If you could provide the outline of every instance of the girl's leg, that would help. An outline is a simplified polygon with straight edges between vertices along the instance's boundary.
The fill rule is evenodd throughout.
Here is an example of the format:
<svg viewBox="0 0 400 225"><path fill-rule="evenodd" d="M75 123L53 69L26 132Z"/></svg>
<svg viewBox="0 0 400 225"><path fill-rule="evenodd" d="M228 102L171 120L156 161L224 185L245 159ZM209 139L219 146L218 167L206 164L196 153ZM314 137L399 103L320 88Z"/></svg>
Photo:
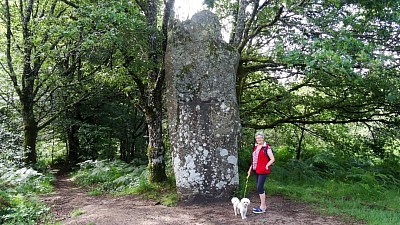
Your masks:
<svg viewBox="0 0 400 225"><path fill-rule="evenodd" d="M261 205L260 203L260 207L262 210L266 210L266 196L264 190L264 186L267 175L268 174L256 174L257 184L257 190L259 194Z"/></svg>
<svg viewBox="0 0 400 225"><path fill-rule="evenodd" d="M261 203L260 208L265 211L266 209L266 196L264 192L263 194L259 194Z"/></svg>

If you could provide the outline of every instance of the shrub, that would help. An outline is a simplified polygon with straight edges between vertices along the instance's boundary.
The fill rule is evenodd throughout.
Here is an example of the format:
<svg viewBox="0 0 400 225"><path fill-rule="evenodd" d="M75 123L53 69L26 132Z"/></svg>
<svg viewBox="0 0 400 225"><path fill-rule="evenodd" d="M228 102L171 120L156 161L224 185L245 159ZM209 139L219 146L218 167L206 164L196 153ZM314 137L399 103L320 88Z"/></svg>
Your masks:
<svg viewBox="0 0 400 225"><path fill-rule="evenodd" d="M52 189L51 182L53 178L51 174L45 175L31 168L25 167L24 163L23 150L21 146L22 136L15 132L10 132L8 128L2 123L0 123L0 209L0 224L37 224L40 219L42 221L49 213L49 208L37 200L36 194L50 192Z"/></svg>
<svg viewBox="0 0 400 225"><path fill-rule="evenodd" d="M7 168L0 164L0 173L4 174L0 178L0 224L37 224L37 221L42 220L49 212L49 208L36 199L36 193L43 193L50 192L52 189L51 185L52 177L49 175L44 175L30 168Z"/></svg>

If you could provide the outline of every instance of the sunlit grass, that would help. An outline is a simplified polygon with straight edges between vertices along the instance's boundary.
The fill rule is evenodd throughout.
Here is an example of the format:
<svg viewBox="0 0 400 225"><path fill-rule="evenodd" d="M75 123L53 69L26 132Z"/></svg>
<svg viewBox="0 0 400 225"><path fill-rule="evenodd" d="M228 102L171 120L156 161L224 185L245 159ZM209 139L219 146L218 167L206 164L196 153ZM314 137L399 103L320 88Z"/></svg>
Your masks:
<svg viewBox="0 0 400 225"><path fill-rule="evenodd" d="M135 194L141 195L143 197L149 199L154 199L158 201L162 204L168 206L173 206L177 204L178 200L178 196L176 192L175 181L169 178L168 180L162 183L157 184L153 183L149 183L145 177L142 177L139 183L135 186L129 187L122 190L114 194L118 195Z"/></svg>
<svg viewBox="0 0 400 225"><path fill-rule="evenodd" d="M99 196L103 194L104 193L100 190L96 188L95 188L91 190L87 193L91 196Z"/></svg>
<svg viewBox="0 0 400 225"><path fill-rule="evenodd" d="M362 180L358 182L345 182L332 179L321 181L310 177L310 179L301 181L288 179L287 180L275 179L280 174L275 174L272 178L267 181L266 188L270 194L282 194L291 198L311 203L314 205L314 209L321 214L332 215L337 215L345 220L352 220L359 221L366 224L382 224L393 225L400 224L400 191L393 186L389 186L385 187L378 184L369 178L367 170L365 175L368 179Z"/></svg>
<svg viewBox="0 0 400 225"><path fill-rule="evenodd" d="M71 217L74 218L75 218L85 213L84 212L83 210L78 208L79 209L74 209L71 213Z"/></svg>

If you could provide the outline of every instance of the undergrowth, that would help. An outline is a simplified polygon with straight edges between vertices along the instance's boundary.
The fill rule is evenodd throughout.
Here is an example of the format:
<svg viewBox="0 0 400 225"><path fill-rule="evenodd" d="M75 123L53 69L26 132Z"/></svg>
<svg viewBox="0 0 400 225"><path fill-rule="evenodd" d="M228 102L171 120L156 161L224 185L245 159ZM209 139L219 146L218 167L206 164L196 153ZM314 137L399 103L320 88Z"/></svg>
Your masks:
<svg viewBox="0 0 400 225"><path fill-rule="evenodd" d="M73 174L72 177L74 181L81 185L91 186L91 191L89 192L93 195L100 195L106 193L117 195L139 194L146 198L155 199L165 205L175 205L178 198L175 189L175 181L170 177L165 183L157 184L149 183L147 177L147 166L143 165L135 167L122 161L109 161L105 160L99 161L92 161L91 160L80 163L80 169Z"/></svg>
<svg viewBox="0 0 400 225"><path fill-rule="evenodd" d="M24 168L6 167L0 163L0 188L0 224L10 225L19 224L24 224L28 225L33 224L37 224L39 220L43 222L50 218L49 217L50 209L38 200L37 194L48 193L53 190L51 183L53 176L49 174L46 175L38 172L32 169L23 167Z"/></svg>
<svg viewBox="0 0 400 225"><path fill-rule="evenodd" d="M398 187L400 186L400 170L399 161L392 159L384 161L369 161L364 159L360 160L354 157L341 157L327 153L322 153L306 160L295 160L279 161L279 156L268 177L265 187L268 195L282 194L296 200L312 203L316 210L322 214L333 215L337 215L345 219L362 223L371 224L386 224L390 225L400 224L400 191ZM237 191L238 195L243 195L244 188L247 174L243 171L240 177L241 183L240 187ZM254 178L250 177L247 193L251 192L256 193Z"/></svg>

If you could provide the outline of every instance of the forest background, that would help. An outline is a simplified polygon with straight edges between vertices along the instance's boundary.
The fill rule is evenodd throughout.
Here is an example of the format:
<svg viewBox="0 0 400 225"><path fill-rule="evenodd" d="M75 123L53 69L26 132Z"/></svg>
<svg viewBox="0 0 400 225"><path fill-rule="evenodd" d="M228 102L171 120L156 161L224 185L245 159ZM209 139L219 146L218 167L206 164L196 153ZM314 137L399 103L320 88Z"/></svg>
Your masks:
<svg viewBox="0 0 400 225"><path fill-rule="evenodd" d="M93 189L94 194L103 192L148 193L161 188L170 190L164 199L165 204L175 204L179 196L174 192L174 178L164 101L168 96L163 96L165 70L163 62L171 19L175 16L172 10L175 1L128 1L74 0L23 1L3 0L1 4L0 49L0 223L12 224L24 221L31 225L48 213L48 208L34 199L37 193L51 192L52 169L79 169L75 174L80 183L98 183ZM261 130L267 134L267 140L275 149L277 162L267 185L272 194L281 194L320 204L330 213L348 215L371 223L398 224L400 211L400 177L399 114L400 104L399 45L400 5L398 1L349 0L306 0L248 1L213 0L203 2L219 16L227 41L241 56L236 79L236 90L242 128L242 135L238 153L240 178L242 182L250 160L250 150L254 142L254 132Z"/></svg>

